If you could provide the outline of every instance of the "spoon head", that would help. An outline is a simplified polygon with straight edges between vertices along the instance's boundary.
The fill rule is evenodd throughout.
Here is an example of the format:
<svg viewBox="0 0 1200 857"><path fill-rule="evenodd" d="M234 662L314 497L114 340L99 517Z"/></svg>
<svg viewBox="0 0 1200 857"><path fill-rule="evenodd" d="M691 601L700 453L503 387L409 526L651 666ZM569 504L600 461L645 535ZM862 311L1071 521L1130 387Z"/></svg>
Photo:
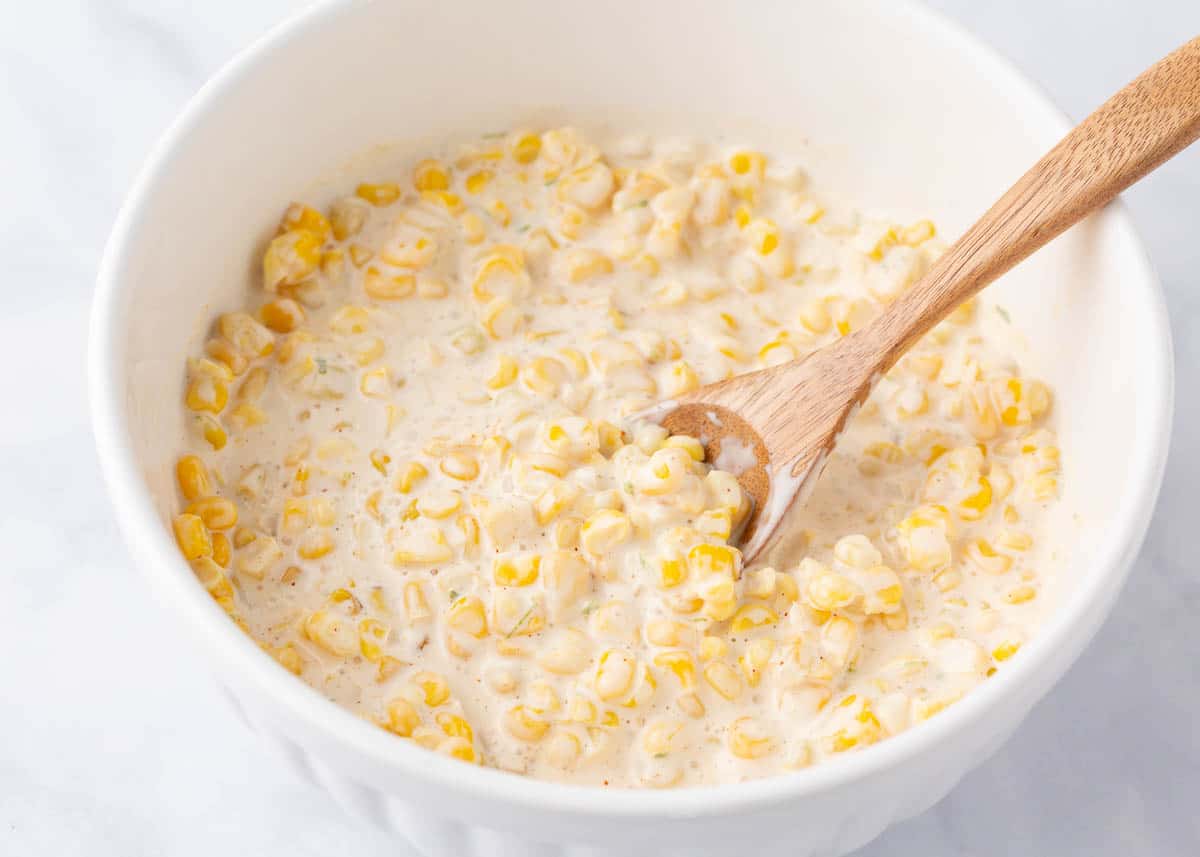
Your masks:
<svg viewBox="0 0 1200 857"><path fill-rule="evenodd" d="M685 434L699 439L705 450L706 460L712 467L733 473L752 505L731 540L743 544L753 543L760 527L760 510L767 509L772 486L769 454L761 437L743 418L724 406L702 403L685 403L674 406L653 418L673 434Z"/></svg>
<svg viewBox="0 0 1200 857"><path fill-rule="evenodd" d="M706 461L714 468L729 472L735 476L750 502L750 509L729 540L740 548L745 562L750 563L772 543L785 513L820 473L826 455L822 454L805 461L772 462L767 446L757 431L741 416L724 406L701 402L666 402L635 416L659 424L673 434L684 434L697 438L704 447Z"/></svg>

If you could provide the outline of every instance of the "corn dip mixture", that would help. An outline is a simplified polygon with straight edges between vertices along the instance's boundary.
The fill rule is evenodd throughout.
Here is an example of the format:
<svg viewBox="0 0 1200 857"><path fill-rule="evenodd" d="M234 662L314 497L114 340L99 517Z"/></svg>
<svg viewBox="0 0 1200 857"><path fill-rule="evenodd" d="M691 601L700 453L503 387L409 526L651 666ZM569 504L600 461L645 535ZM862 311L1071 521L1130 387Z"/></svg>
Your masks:
<svg viewBox="0 0 1200 857"><path fill-rule="evenodd" d="M797 768L877 742L937 714L1005 665L1041 621L1052 557L1043 530L1058 491L1059 465L1048 386L1021 373L1003 342L999 312L969 303L934 330L884 378L848 426L815 492L766 561L748 567L728 539L749 508L733 474L709 467L699 440L626 420L638 410L706 383L801 356L862 326L915 280L941 249L930 221L897 226L823 201L800 168L749 150L623 135L596 144L572 128L499 134L447 149L318 208L292 203L263 252L261 281L242 310L217 316L201 353L189 362L184 404L194 431L180 446L176 540L201 582L236 623L284 666L329 698L403 739L468 762L564 782L641 788L731 782Z"/></svg>

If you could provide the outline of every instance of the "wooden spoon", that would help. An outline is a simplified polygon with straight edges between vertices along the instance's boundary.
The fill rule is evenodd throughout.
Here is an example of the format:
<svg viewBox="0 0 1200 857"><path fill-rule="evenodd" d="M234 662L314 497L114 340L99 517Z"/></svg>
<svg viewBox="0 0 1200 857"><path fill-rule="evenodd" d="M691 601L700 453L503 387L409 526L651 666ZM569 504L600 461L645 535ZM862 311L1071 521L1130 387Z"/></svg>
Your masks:
<svg viewBox="0 0 1200 857"><path fill-rule="evenodd" d="M641 414L673 432L699 437L705 444L708 462L734 471L755 504L739 537L744 558L749 563L772 542L786 511L812 486L848 417L867 397L876 382L915 343L952 310L1069 227L1097 209L1200 136L1200 41L1198 37L1171 53L1107 101L1041 159L907 290L867 326L801 359L705 386Z"/></svg>

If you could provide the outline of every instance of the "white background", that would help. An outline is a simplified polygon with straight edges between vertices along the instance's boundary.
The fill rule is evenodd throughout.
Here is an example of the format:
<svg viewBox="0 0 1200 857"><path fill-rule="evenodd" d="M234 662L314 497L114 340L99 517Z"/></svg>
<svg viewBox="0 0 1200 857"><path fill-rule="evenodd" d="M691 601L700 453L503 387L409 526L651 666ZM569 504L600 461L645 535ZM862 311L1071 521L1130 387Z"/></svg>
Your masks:
<svg viewBox="0 0 1200 857"><path fill-rule="evenodd" d="M0 0L0 480L0 855L333 855L409 855L395 840L343 818L317 790L293 778L238 722L163 616L155 612L125 556L100 484L87 422L83 370L87 312L96 264L121 198L154 140L199 85L235 52L299 5L287 0ZM1162 499L1131 582L1093 646L1006 747L931 812L900 826L860 853L865 857L1055 855L1191 857L1200 853L1200 537L1200 283L1200 150L1199 146L1149 178L1126 196L1167 289L1178 365L1175 438ZM1077 119L1160 55L1200 31L1200 0L938 0L934 3L1008 54Z"/></svg>

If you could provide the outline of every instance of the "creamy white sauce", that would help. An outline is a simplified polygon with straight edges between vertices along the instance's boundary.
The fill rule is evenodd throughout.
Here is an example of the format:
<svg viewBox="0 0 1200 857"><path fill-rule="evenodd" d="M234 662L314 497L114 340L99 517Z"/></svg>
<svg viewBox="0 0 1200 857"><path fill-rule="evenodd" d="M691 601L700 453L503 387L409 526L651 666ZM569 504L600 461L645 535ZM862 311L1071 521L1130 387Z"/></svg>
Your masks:
<svg viewBox="0 0 1200 857"><path fill-rule="evenodd" d="M755 465L754 449L726 438L714 472L692 458L695 447L629 418L662 414L693 387L798 357L864 324L940 251L927 225L898 226L856 214L808 185L798 164L744 150L627 139L588 141L570 130L476 141L379 179L399 185L397 200L378 187L335 203L344 237L321 235L321 223L291 217L268 271L274 293L248 296L248 312L266 301L299 301L304 313L292 332L271 334L238 315L216 325L213 338L235 341L237 379L197 362L190 371L197 433L180 445L207 463L216 493L237 503L237 527L211 526L233 545L228 573L196 559L201 579L255 638L331 700L432 749L541 778L616 786L662 786L736 781L793 768L874 743L932 715L986 679L1036 628L1047 605L1038 594L1049 563L1042 521L1056 494L1057 463L1047 391L1021 375L1003 344L964 309L938 328L886 377L847 426L807 501L791 513L766 562L746 569L723 543L748 509L731 476ZM317 234L323 265L305 264L303 234ZM230 439L217 451L215 426Z"/></svg>

